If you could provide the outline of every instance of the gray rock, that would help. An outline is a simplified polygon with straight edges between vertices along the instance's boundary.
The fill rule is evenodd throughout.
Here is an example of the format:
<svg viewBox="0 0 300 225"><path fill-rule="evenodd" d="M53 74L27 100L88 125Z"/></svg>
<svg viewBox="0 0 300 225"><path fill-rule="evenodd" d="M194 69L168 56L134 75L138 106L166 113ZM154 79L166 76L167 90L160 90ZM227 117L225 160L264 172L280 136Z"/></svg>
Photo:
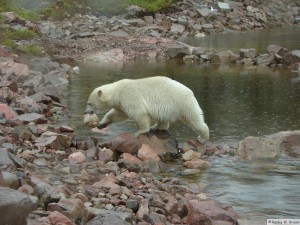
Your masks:
<svg viewBox="0 0 300 225"><path fill-rule="evenodd" d="M196 9L197 12L199 16L203 17L207 17L210 16L211 12L211 10L207 8L199 8L201 9Z"/></svg>
<svg viewBox="0 0 300 225"><path fill-rule="evenodd" d="M257 50L253 48L249 48L251 49L240 49L240 54L241 58L255 58L257 55Z"/></svg>
<svg viewBox="0 0 300 225"><path fill-rule="evenodd" d="M262 159L275 159L279 157L281 153L280 143L278 141L266 138L260 137L254 137L250 136L246 138L239 142L238 149L237 151L240 156L249 160Z"/></svg>
<svg viewBox="0 0 300 225"><path fill-rule="evenodd" d="M108 224L113 225L128 225L132 224L132 219L131 214L122 212L112 211L88 207L85 211L83 220L83 224L88 225L104 225ZM94 218L92 219L90 221L90 218Z"/></svg>
<svg viewBox="0 0 300 225"><path fill-rule="evenodd" d="M212 29L214 28L213 24L209 23L204 23L206 24L202 24L202 28L207 30Z"/></svg>
<svg viewBox="0 0 300 225"><path fill-rule="evenodd" d="M38 198L33 196L28 195L12 189L4 187L0 187L0 202L1 220L1 224L10 225L22 225L26 224L26 219L29 213L33 210L37 208L37 202Z"/></svg>
<svg viewBox="0 0 300 225"><path fill-rule="evenodd" d="M263 55L259 55L256 59L256 61L257 65L262 66L269 66L275 62L274 59L275 61L275 56L273 55L265 54L261 54Z"/></svg>
<svg viewBox="0 0 300 225"><path fill-rule="evenodd" d="M49 148L58 149L65 149L71 146L71 137L67 136L69 135L60 134L48 131L44 133L41 136L35 140L35 145L38 146L44 146Z"/></svg>
<svg viewBox="0 0 300 225"><path fill-rule="evenodd" d="M19 121L23 123L23 124L27 124L31 122L35 122L37 124L42 124L47 123L47 120L45 116L41 114L33 113L26 113L21 115L20 115L13 118L12 120Z"/></svg>
<svg viewBox="0 0 300 225"><path fill-rule="evenodd" d="M116 30L118 31L114 31L110 32L110 35L116 37L129 37L129 34L126 32L122 30Z"/></svg>
<svg viewBox="0 0 300 225"><path fill-rule="evenodd" d="M13 162L9 156L8 152L3 148L0 148L0 166L9 165L13 165Z"/></svg>
<svg viewBox="0 0 300 225"><path fill-rule="evenodd" d="M188 46L184 45L173 45L175 46L171 46L167 49L167 53L169 57L173 59L176 58L182 58L186 55L190 55L191 54L191 50Z"/></svg>
<svg viewBox="0 0 300 225"><path fill-rule="evenodd" d="M170 33L175 34L182 34L184 32L185 28L186 27L180 24L173 23L170 30Z"/></svg>
<svg viewBox="0 0 300 225"><path fill-rule="evenodd" d="M281 56L282 56L288 52L287 49L283 48L282 46L276 45L269 45L267 48L268 53L271 54L277 54Z"/></svg>
<svg viewBox="0 0 300 225"><path fill-rule="evenodd" d="M6 171L3 171L2 173L4 180L5 184L10 188L14 189L18 189L19 185L19 181L18 177L14 174Z"/></svg>

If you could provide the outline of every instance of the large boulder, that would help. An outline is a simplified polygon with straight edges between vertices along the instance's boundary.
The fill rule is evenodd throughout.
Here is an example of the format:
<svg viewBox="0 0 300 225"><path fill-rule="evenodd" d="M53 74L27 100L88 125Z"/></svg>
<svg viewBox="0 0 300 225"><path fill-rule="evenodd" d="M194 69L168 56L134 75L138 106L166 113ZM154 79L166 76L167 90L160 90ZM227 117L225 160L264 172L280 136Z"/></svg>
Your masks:
<svg viewBox="0 0 300 225"><path fill-rule="evenodd" d="M236 225L238 224L237 219L237 214L228 208L222 208L218 205L211 201L207 200L208 201L190 200L188 206L187 224L201 224L206 225L217 224L213 222L218 222L222 221L225 225L226 223L224 222L231 222L227 224L230 224Z"/></svg>
<svg viewBox="0 0 300 225"><path fill-rule="evenodd" d="M1 224L10 225L22 225L26 224L26 219L29 213L33 210L37 208L37 202L38 198L33 196L28 195L12 189L5 187L0 187L0 202L1 220Z"/></svg>
<svg viewBox="0 0 300 225"><path fill-rule="evenodd" d="M238 149L238 154L243 158L250 159L248 160L263 159L273 159L278 158L281 152L280 144L278 141L266 138L250 136L239 142Z"/></svg>
<svg viewBox="0 0 300 225"><path fill-rule="evenodd" d="M300 130L297 130L293 131L285 131L266 136L267 137L280 143L281 149L281 150L286 152L289 155L293 157L300 157Z"/></svg>

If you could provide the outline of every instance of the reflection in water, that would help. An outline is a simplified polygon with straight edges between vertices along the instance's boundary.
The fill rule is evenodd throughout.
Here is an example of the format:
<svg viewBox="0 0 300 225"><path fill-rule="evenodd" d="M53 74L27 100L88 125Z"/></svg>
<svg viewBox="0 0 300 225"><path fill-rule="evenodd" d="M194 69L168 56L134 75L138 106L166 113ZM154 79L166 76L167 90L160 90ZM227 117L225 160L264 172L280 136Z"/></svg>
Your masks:
<svg viewBox="0 0 300 225"><path fill-rule="evenodd" d="M236 142L250 135L257 136L287 130L295 130L300 128L300 83L292 81L297 75L283 69L243 68L236 66L203 64L199 65L189 64L179 65L174 62L146 63L142 62L132 62L123 64L102 66L93 64L84 64L80 66L82 72L72 79L68 96L64 102L70 110L70 115L63 119L65 123L75 128L76 133L83 135L94 136L102 140L110 138L121 132L128 131L134 133L138 129L135 123L125 121L111 125L112 134L107 136L101 136L94 134L87 128L83 126L82 117L87 99L90 93L95 87L124 78L139 78L158 75L168 76L184 84L193 90L205 114L205 118L211 131L211 141ZM299 214L300 205L299 196L300 176L299 171L300 167L299 160L294 159L284 156L277 162L252 163L239 161L234 158L214 158L212 168L194 177L209 195L224 203L231 205L242 215L254 219L281 218L296 218ZM180 142L196 136L189 128L178 122L172 126L170 131Z"/></svg>

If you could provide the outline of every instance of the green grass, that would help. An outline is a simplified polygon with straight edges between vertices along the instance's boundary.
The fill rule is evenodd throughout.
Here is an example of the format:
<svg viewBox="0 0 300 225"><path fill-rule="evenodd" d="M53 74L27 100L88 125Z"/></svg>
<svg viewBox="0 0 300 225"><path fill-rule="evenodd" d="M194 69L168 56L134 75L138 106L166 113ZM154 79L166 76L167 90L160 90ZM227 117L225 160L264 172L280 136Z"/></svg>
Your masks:
<svg viewBox="0 0 300 225"><path fill-rule="evenodd" d="M130 0L130 3L136 5L140 6L140 7L144 8L149 11L155 13L161 10L162 9L169 7L176 1L174 0Z"/></svg>
<svg viewBox="0 0 300 225"><path fill-rule="evenodd" d="M29 44L31 45L22 45L16 48L17 50L21 50L32 55L36 56L40 56L44 53L42 53L42 49L39 47L33 44Z"/></svg>

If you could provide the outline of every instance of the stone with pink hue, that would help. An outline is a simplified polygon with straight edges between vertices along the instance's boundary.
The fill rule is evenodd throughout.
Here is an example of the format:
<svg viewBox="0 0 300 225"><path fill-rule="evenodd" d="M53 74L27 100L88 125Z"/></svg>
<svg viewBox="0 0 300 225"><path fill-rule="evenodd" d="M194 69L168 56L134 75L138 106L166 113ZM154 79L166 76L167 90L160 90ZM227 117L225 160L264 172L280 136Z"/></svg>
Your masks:
<svg viewBox="0 0 300 225"><path fill-rule="evenodd" d="M79 164L82 163L86 161L86 156L81 152L77 152L70 154L68 158L69 159L71 163Z"/></svg>
<svg viewBox="0 0 300 225"><path fill-rule="evenodd" d="M143 144L141 148L139 149L138 153L138 157L142 160L146 160L150 159L158 161L160 161L160 159L158 155L154 150L153 148L146 144Z"/></svg>

